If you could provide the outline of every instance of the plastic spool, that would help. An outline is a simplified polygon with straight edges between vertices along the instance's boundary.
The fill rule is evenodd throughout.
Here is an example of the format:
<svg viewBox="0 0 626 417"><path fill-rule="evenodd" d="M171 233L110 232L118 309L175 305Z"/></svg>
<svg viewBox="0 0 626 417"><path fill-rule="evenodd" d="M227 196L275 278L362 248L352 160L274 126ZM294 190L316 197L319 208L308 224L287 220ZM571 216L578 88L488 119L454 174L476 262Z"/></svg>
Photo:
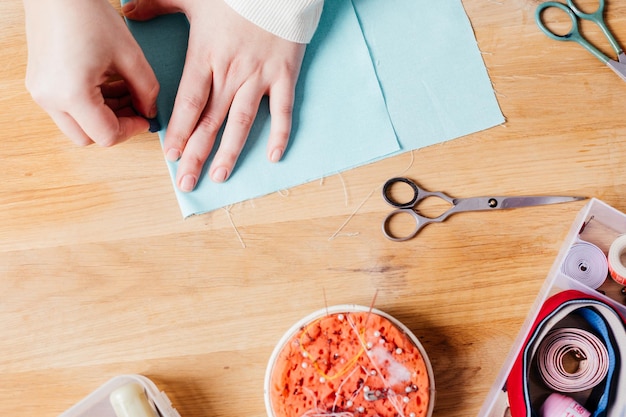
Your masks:
<svg viewBox="0 0 626 417"><path fill-rule="evenodd" d="M588 242L580 242L571 246L566 256L561 268L562 273L571 278L593 289L599 288L605 281L608 273L609 267L607 259L602 250L596 246ZM624 270L625 277L626 275L626 267L620 264ZM624 243L626 246L626 234Z"/></svg>
<svg viewBox="0 0 626 417"><path fill-rule="evenodd" d="M117 417L157 417L157 413L151 405L146 395L143 387L137 383L130 383L118 388L110 394L110 401Z"/></svg>
<svg viewBox="0 0 626 417"><path fill-rule="evenodd" d="M626 251L626 235L621 235L612 243L609 250L608 261L610 275L614 281L621 285L626 285L626 267L622 261L621 257Z"/></svg>
<svg viewBox="0 0 626 417"><path fill-rule="evenodd" d="M573 399L558 393L552 393L546 400L540 410L540 415L543 417L588 417L592 414Z"/></svg>

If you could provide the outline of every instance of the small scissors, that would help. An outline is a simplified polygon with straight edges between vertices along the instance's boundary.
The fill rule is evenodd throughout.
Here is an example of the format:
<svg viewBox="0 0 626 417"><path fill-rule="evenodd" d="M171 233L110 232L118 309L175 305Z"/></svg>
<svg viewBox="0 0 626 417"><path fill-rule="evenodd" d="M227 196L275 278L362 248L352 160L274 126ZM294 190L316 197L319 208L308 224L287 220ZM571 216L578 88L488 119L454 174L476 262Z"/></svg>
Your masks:
<svg viewBox="0 0 626 417"><path fill-rule="evenodd" d="M415 237L422 228L428 224L442 222L452 215L461 212L506 209L570 202L583 200L588 197L566 196L526 196L502 197L492 196L488 197L456 198L451 197L442 192L430 192L423 189L410 179L402 177L396 177L388 180L383 187L382 194L385 201L396 209L389 213L383 222L382 229L385 236L392 241L405 241ZM429 197L439 197L453 206L440 215L433 218L424 216L419 213L417 208L421 201ZM415 222L415 228L410 234L398 236L390 231L390 223L393 218L400 213L406 213L412 216ZM399 202L390 195L391 187L398 183L406 183L412 188L413 197L407 202Z"/></svg>
<svg viewBox="0 0 626 417"><path fill-rule="evenodd" d="M576 5L573 0L567 0L567 5L559 2L549 1L539 5L536 10L535 19L538 26L548 37L560 41L573 41L578 43L590 52L602 62L612 69L622 80L626 81L626 56L622 48L608 28L604 19L605 0L599 0L599 5L596 11L592 13L586 13L581 11ZM579 30L579 19L590 21L594 23L601 29L617 56L617 61L608 57L583 37ZM542 13L549 8L556 8L566 12L571 20L572 26L568 33L561 35L555 33L546 26L542 19Z"/></svg>

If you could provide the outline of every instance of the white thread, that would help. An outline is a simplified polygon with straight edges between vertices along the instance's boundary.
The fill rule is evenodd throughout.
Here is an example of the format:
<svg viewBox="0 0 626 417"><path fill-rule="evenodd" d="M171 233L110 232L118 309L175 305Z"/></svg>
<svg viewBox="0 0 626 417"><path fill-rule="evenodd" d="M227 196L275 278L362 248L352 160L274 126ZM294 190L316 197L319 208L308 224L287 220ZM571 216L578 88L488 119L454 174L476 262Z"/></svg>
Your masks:
<svg viewBox="0 0 626 417"><path fill-rule="evenodd" d="M379 376L383 383L386 388L388 388L387 398L396 411L400 417L405 417L402 405L398 401L394 392L391 386L382 373L378 366L373 359L367 347L364 343L360 336L357 328L355 323L351 319L348 315L348 322L351 327L369 359L371 363L373 368L378 372Z"/></svg>
<svg viewBox="0 0 626 417"><path fill-rule="evenodd" d="M338 237L341 231L351 220L358 212L361 208L377 190L382 189L384 184L382 184L372 190L366 197L349 216L336 231L332 234L328 240L331 241ZM414 150L411 150L410 153L411 158L407 167L400 173L394 176L401 176L407 172L412 166L415 158L414 154ZM355 236L359 234L358 231L357 233L343 234L345 236Z"/></svg>
<svg viewBox="0 0 626 417"><path fill-rule="evenodd" d="M341 231L350 221L356 214L360 209L369 199L374 193L377 189L373 189L368 195L357 207L344 222L333 234L328 240L331 241L335 239L339 234Z"/></svg>
<svg viewBox="0 0 626 417"><path fill-rule="evenodd" d="M407 172L412 166L414 162L414 150L412 150L410 151L411 159L409 165L405 168L406 169L399 174L395 176L401 176Z"/></svg>
<svg viewBox="0 0 626 417"><path fill-rule="evenodd" d="M246 248L245 242L243 241L242 237L237 228L233 220L230 210L232 208L232 204L228 206L222 208L226 213L229 221L236 234L237 237L243 248Z"/></svg>
<svg viewBox="0 0 626 417"><path fill-rule="evenodd" d="M335 397L335 400L333 404L332 411L335 412L336 407L339 397L339 395L338 395L341 391L344 385L352 376L358 369L358 367L354 367L350 373L344 379L338 387L336 391L337 393ZM352 400L356 397L352 397L352 398L348 400L348 402L352 402Z"/></svg>
<svg viewBox="0 0 626 417"><path fill-rule="evenodd" d="M343 188L344 196L344 204L347 208L348 204L348 193L347 189L346 184L343 177L341 173L339 173L338 176L341 182Z"/></svg>
<svg viewBox="0 0 626 417"><path fill-rule="evenodd" d="M318 405L318 401L315 393L311 390L303 386L303 391L305 391L315 402L314 408L310 410L305 411L300 417L353 417L355 414L347 411L337 413L333 412L328 412L320 409Z"/></svg>

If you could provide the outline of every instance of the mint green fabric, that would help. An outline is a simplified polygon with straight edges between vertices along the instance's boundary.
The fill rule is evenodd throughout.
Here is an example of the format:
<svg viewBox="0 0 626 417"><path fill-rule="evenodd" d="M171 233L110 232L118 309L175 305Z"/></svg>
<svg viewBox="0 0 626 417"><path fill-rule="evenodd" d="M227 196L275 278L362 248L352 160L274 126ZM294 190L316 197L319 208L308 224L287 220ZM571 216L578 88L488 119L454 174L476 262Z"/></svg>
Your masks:
<svg viewBox="0 0 626 417"><path fill-rule="evenodd" d="M434 144L504 123L470 25L460 0L326 0L318 29L306 53L296 92L296 104L292 137L282 161L276 164L267 161L266 148L270 119L267 101L263 102L247 143L235 169L227 182L216 185L204 174L192 193L175 192L184 216L202 213L328 176L384 157ZM128 22L130 29L143 49L161 84L158 119L163 129L158 133L162 142L172 110L186 50L189 26L184 15L168 15L145 22ZM177 164L167 162L171 177L175 178Z"/></svg>

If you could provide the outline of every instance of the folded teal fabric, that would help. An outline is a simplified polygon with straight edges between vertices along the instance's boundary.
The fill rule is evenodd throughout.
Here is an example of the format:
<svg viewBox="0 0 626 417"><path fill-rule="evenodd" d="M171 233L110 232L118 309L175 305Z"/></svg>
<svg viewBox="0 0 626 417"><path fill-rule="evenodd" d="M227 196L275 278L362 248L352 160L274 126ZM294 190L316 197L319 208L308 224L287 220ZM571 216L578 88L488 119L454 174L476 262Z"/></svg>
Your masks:
<svg viewBox="0 0 626 417"><path fill-rule="evenodd" d="M459 0L385 0L326 0L319 28L306 52L296 92L296 103L292 137L283 159L275 164L268 162L265 154L270 118L266 100L262 103L247 143L235 169L227 182L216 185L204 174L193 192L183 194L174 187L184 217L209 211L334 174L384 157L434 144L501 124L504 120L497 103L468 19ZM171 113L186 54L189 25L184 15L176 14L156 18L147 22L128 21L129 28L143 49L161 84L158 119L162 127L158 137L163 140ZM175 178L177 163L167 163L171 178Z"/></svg>

